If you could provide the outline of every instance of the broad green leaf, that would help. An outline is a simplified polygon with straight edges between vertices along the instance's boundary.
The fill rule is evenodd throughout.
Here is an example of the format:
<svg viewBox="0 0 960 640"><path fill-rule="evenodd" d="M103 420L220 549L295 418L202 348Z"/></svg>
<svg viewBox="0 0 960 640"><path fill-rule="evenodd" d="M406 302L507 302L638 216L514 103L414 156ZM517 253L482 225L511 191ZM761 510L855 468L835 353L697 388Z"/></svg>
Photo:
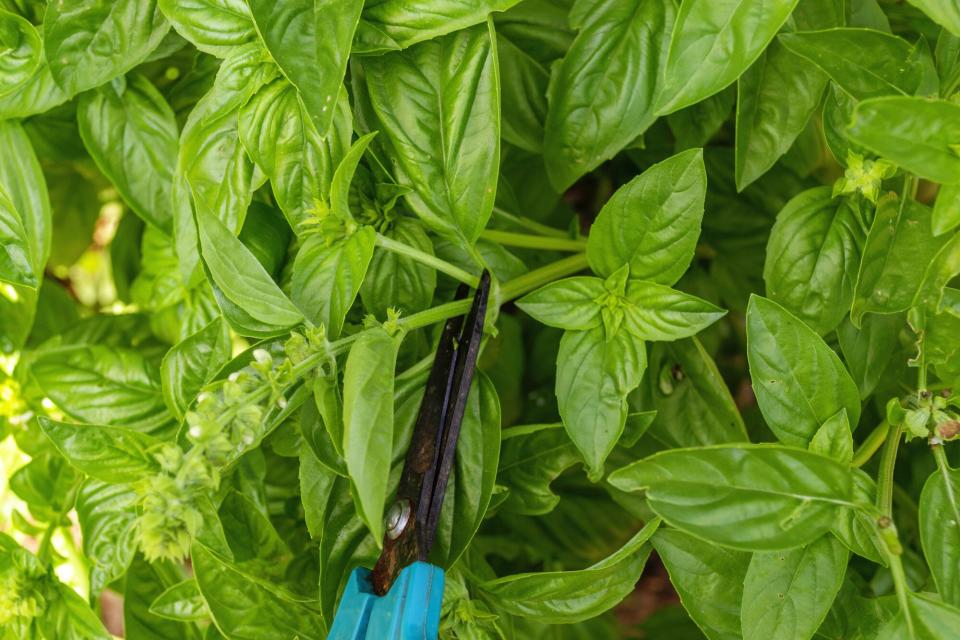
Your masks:
<svg viewBox="0 0 960 640"><path fill-rule="evenodd" d="M778 41L774 40L763 54L740 77L737 84L736 147L735 168L737 188L740 192L771 168L775 162L785 154L803 130L819 103L827 83L827 78L819 69L787 49ZM831 2L824 3L817 0L800 0L787 24L801 30L841 26L844 20L842 8L837 12Z"/></svg>
<svg viewBox="0 0 960 640"><path fill-rule="evenodd" d="M692 336L715 322L724 315L725 311L706 301L663 285L637 280L632 280L627 283L626 298L627 304L624 309L624 328L640 340L661 341L670 341Z"/></svg>
<svg viewBox="0 0 960 640"><path fill-rule="evenodd" d="M161 42L169 29L169 24L154 0L74 0L70 2L56 2L49 4L43 20L43 32L45 52L50 71L57 84L70 96L98 86L122 74L145 59Z"/></svg>
<svg viewBox="0 0 960 640"><path fill-rule="evenodd" d="M85 94L79 99L78 110L79 130L87 149L101 170L113 183L131 208L145 221L168 233L172 229L171 198L172 181L177 159L178 132L173 112L161 94L148 79L139 74L132 74L123 81L116 81Z"/></svg>
<svg viewBox="0 0 960 640"><path fill-rule="evenodd" d="M136 508L137 496L128 486L108 483L94 478L88 478L77 493L76 512L83 539L83 552L89 563L89 577L91 594L98 594L108 585L124 575L133 560L137 545L135 523L137 516Z"/></svg>
<svg viewBox="0 0 960 640"><path fill-rule="evenodd" d="M612 608L632 592L645 564L650 551L649 541L660 525L659 519L654 519L632 537L626 544L613 554L586 569L578 570L520 574L502 577L482 583L481 588L496 604L497 608L512 614L552 624L568 624L594 617Z"/></svg>
<svg viewBox="0 0 960 640"><path fill-rule="evenodd" d="M232 556L232 560L236 567L264 578L283 579L286 566L290 559L290 550L266 515L254 503L251 499L235 491L231 491L226 496L217 511L218 518L223 528L224 535Z"/></svg>
<svg viewBox="0 0 960 640"><path fill-rule="evenodd" d="M284 294L256 258L227 228L215 215L198 212L197 220L202 257L212 282L222 294L217 297L227 320L239 330L230 313L231 306L224 307L224 299L258 321L280 333L302 322L303 315Z"/></svg>
<svg viewBox="0 0 960 640"><path fill-rule="evenodd" d="M330 127L337 111L338 99L354 35L364 3L360 0L289 0L279 3L272 0L249 0L250 8L260 37L287 79L297 88L299 95L320 135L325 136Z"/></svg>
<svg viewBox="0 0 960 640"><path fill-rule="evenodd" d="M19 498L26 503L34 520L55 525L62 521L62 514L71 509L76 494L75 487L80 478L63 457L54 452L47 452L39 455L34 455L30 461L8 477L8 487Z"/></svg>
<svg viewBox="0 0 960 640"><path fill-rule="evenodd" d="M330 211L343 222L355 219L350 210L349 201L350 188L360 161L370 143L378 133L372 132L361 137L352 145L335 170L331 184L330 199Z"/></svg>
<svg viewBox="0 0 960 640"><path fill-rule="evenodd" d="M395 308L405 315L424 310L430 306L436 287L437 274L435 270L409 257L387 250L374 251L360 289L360 297L365 309L381 319L386 317L387 308ZM399 218L389 230L382 233L386 236L428 254L434 254L433 242L419 221L408 218Z"/></svg>
<svg viewBox="0 0 960 640"><path fill-rule="evenodd" d="M156 438L126 428L87 424L71 424L40 417L39 423L44 433L54 445L74 467L100 481L110 483L132 483L159 472L160 467L150 451L160 443Z"/></svg>
<svg viewBox="0 0 960 640"><path fill-rule="evenodd" d="M806 446L820 426L841 409L846 409L850 424L855 427L859 421L861 408L858 389L837 355L813 330L778 304L754 294L747 309L747 351L753 388L765 420L776 436L786 444Z"/></svg>
<svg viewBox="0 0 960 640"><path fill-rule="evenodd" d="M824 186L804 191L792 198L778 215L768 241L764 271L767 295L822 335L834 329L848 313L853 299L857 270L865 237L857 205L847 198L832 198L830 187Z"/></svg>
<svg viewBox="0 0 960 640"><path fill-rule="evenodd" d="M125 637L138 640L198 640L203 636L194 624L183 624L156 616L150 610L151 603L169 587L181 581L184 577L182 569L169 562L161 562L149 563L138 555L132 564L124 582L123 597L123 617Z"/></svg>
<svg viewBox="0 0 960 640"><path fill-rule="evenodd" d="M0 192L7 196L22 224L29 249L28 254L32 259L35 274L43 273L51 248L51 210L46 181L30 141L20 123L12 120L0 120L0 149L4 150L0 157Z"/></svg>
<svg viewBox="0 0 960 640"><path fill-rule="evenodd" d="M743 419L715 362L695 337L668 343L653 344L650 354L649 373L643 388L646 392L642 407L656 409L657 413L649 432L652 437L670 447L691 447L749 440Z"/></svg>
<svg viewBox="0 0 960 640"><path fill-rule="evenodd" d="M30 22L15 13L0 9L0 61L0 97L4 97L18 90L29 81L38 69L43 59L42 42L39 32Z"/></svg>
<svg viewBox="0 0 960 640"><path fill-rule="evenodd" d="M200 544L195 544L191 555L199 589L218 629L229 638L252 640L288 640L293 637L302 640L319 640L324 637L324 620L312 601L299 599L279 587L254 576L242 572Z"/></svg>
<svg viewBox="0 0 960 640"><path fill-rule="evenodd" d="M601 326L585 331L566 331L561 340L557 360L556 395L560 414L567 432L586 462L591 477L599 477L603 471L603 463L622 434L628 414L626 396L639 385L646 365L646 355L643 343L623 331L608 339Z"/></svg>
<svg viewBox="0 0 960 640"><path fill-rule="evenodd" d="M335 472L322 462L309 444L302 442L300 450L299 480L300 484L301 501L303 505L304 517L310 536L315 539L322 539L325 531L326 524L324 520L326 503L331 496L331 489L338 476Z"/></svg>
<svg viewBox="0 0 960 640"><path fill-rule="evenodd" d="M393 393L396 361L400 340L391 336L380 327L363 334L352 346L344 370L344 403L343 407L344 433L343 449L347 467L355 493L357 510L378 545L383 538L383 512L387 497L393 445L394 423L394 408Z"/></svg>
<svg viewBox="0 0 960 640"><path fill-rule="evenodd" d="M30 378L56 406L75 420L96 424L113 425L152 434L167 434L174 424L163 400L158 367L139 351L127 348L116 348L100 344L90 345L78 344L43 350L29 365Z"/></svg>
<svg viewBox="0 0 960 640"><path fill-rule="evenodd" d="M590 10L577 21L578 34L563 59L554 66L550 82L543 148L547 172L555 189L562 192L580 177L617 153L646 130L654 120L653 105L658 80L666 58L670 31L676 11L670 0L606 0L592 3ZM628 85L631 91L622 91Z"/></svg>
<svg viewBox="0 0 960 640"><path fill-rule="evenodd" d="M955 0L908 0L908 2L922 11L932 20L952 33L956 36L960 36L960 7Z"/></svg>
<svg viewBox="0 0 960 640"><path fill-rule="evenodd" d="M37 619L35 629L41 638L55 638L59 640L112 640L113 636L107 632L98 616L75 590L56 579L51 585L53 593L47 596L51 599L42 616Z"/></svg>
<svg viewBox="0 0 960 640"><path fill-rule="evenodd" d="M786 551L754 553L744 579L742 613L743 640L767 640L771 638L812 638L829 610L844 580L849 552L832 536L826 535L807 545Z"/></svg>
<svg viewBox="0 0 960 640"><path fill-rule="evenodd" d="M710 447L664 451L615 471L608 477L611 484L624 491L645 491L649 506L668 523L698 537L730 547L752 551L781 550L809 543L828 531L839 509L852 504L852 476L848 467L824 456L799 449L775 445L721 445Z"/></svg>
<svg viewBox="0 0 960 640"><path fill-rule="evenodd" d="M495 388L489 378L482 373L478 373L469 393L457 446L453 471L449 480L436 533L435 552L444 567L451 567L466 550L485 517L497 477L500 450L501 422L499 399Z"/></svg>
<svg viewBox="0 0 960 640"><path fill-rule="evenodd" d="M945 473L938 469L931 474L925 483L919 500L919 518L920 534L924 555L940 596L947 603L954 606L960 606L960 472L954 469L948 469Z"/></svg>
<svg viewBox="0 0 960 640"><path fill-rule="evenodd" d="M944 305L944 293L955 276L960 275L960 235L954 234L942 238L947 241L941 246L928 265L925 271L919 288L911 305L916 308L924 308L936 313L943 311L948 305Z"/></svg>
<svg viewBox="0 0 960 640"><path fill-rule="evenodd" d="M863 155L868 155L868 151L851 142L847 135L847 127L852 119L857 101L834 82L830 82L822 108L822 126L825 140L834 157L841 166L846 166L850 151Z"/></svg>
<svg viewBox="0 0 960 640"><path fill-rule="evenodd" d="M960 123L960 106L950 101L900 96L862 100L857 106L847 132L854 142L908 170L930 180L942 183L960 183Z"/></svg>
<svg viewBox="0 0 960 640"><path fill-rule="evenodd" d="M843 321L837 329L837 335L846 366L859 387L861 400L867 398L877 386L885 370L890 363L890 357L899 347L898 335L906 325L906 319L903 314L871 314L864 317L859 329L848 319Z"/></svg>
<svg viewBox="0 0 960 640"><path fill-rule="evenodd" d="M34 270L35 259L31 253L30 241L19 214L10 200L0 188L0 281L5 281L11 284L35 289L39 287L40 281Z"/></svg>
<svg viewBox="0 0 960 640"><path fill-rule="evenodd" d="M194 621L207 619L209 614L195 579L191 578L175 584L169 587L158 596L150 605L149 612L157 616L172 620L185 621Z"/></svg>
<svg viewBox="0 0 960 640"><path fill-rule="evenodd" d="M908 605L906 612L900 610L881 630L876 640L950 640L960 624L960 610L929 597L915 593L907 593Z"/></svg>
<svg viewBox="0 0 960 640"><path fill-rule="evenodd" d="M404 49L413 45L483 23L491 12L503 11L516 4L519 0L376 0L365 3L354 47L358 53L371 53L394 49Z"/></svg>
<svg viewBox="0 0 960 640"><path fill-rule="evenodd" d="M499 93L493 25L479 25L419 45L408 50L364 59L363 66L367 87L381 134L380 140L393 160L397 180L413 187L414 192L404 197L411 207L434 231L473 243L485 227L493 206L497 183L499 154ZM430 16L443 12L444 6L431 7ZM394 2L388 0L378 7L392 6Z"/></svg>
<svg viewBox="0 0 960 640"><path fill-rule="evenodd" d="M931 209L909 198L898 200L893 195L880 200L863 252L851 313L851 318L855 325L860 325L866 313L896 313L910 308L920 287L927 267L948 238L934 238L931 228Z"/></svg>
<svg viewBox="0 0 960 640"><path fill-rule="evenodd" d="M697 625L710 640L733 640L740 637L740 604L744 580L750 560L750 554L718 546L675 529L663 528L654 535L651 542L666 569L684 607Z"/></svg>
<svg viewBox="0 0 960 640"><path fill-rule="evenodd" d="M730 115L736 100L736 92L732 86L704 100L666 116L666 122L674 138L674 151L677 152L692 148L705 146L719 131Z"/></svg>
<svg viewBox="0 0 960 640"><path fill-rule="evenodd" d="M663 73L663 82L656 103L657 114L671 113L698 102L720 91L736 80L761 54L797 5L797 0L722 0L706 3L690 0L682 0L673 30L668 58Z"/></svg>
<svg viewBox="0 0 960 640"><path fill-rule="evenodd" d="M158 5L177 32L202 51L221 57L226 57L234 47L242 45L256 38L255 26L247 3L243 0L158 0Z"/></svg>
<svg viewBox="0 0 960 640"><path fill-rule="evenodd" d="M869 475L858 469L852 469L853 477L853 500L855 506L840 509L831 530L832 534L854 553L884 566L888 564L886 550L877 547L881 544L876 535L876 516L873 507L876 497L876 483Z"/></svg>
<svg viewBox="0 0 960 640"><path fill-rule="evenodd" d="M497 481L510 490L501 508L510 512L527 515L541 515L551 512L560 501L560 497L551 488L551 483L570 467L582 462L581 456L560 424L534 425L536 429L522 432L520 427L504 430Z"/></svg>
<svg viewBox="0 0 960 640"><path fill-rule="evenodd" d="M700 231L706 187L706 178L702 150L694 149L681 153L653 166L616 191L600 212L592 225L587 248L587 258L593 271L603 277L609 276L625 264L630 265L630 277L668 285L674 284L686 270L693 257Z"/></svg>
<svg viewBox="0 0 960 640"><path fill-rule="evenodd" d="M294 87L284 79L278 79L261 88L239 112L239 137L250 158L269 178L277 202L295 231L302 232L305 219L316 214L319 203L327 202L334 171L349 148L352 125L349 103L345 92L341 92L336 108L336 116L332 128L326 137L321 137L309 121L309 116Z"/></svg>
<svg viewBox="0 0 960 640"><path fill-rule="evenodd" d="M217 318L205 327L172 347L164 357L161 366L161 381L164 401L171 412L180 420L203 386L210 381L230 358L232 346L227 326L221 318Z"/></svg>
<svg viewBox="0 0 960 640"><path fill-rule="evenodd" d="M236 47L220 67L213 86L190 113L181 133L177 172L187 181L198 213L212 212L232 232L237 233L241 227L254 190L262 184L263 176L254 171L254 167L241 144L238 131L238 112L261 88L275 78L278 72L267 53L258 42ZM186 206L177 197L176 186L174 192L176 207Z"/></svg>
<svg viewBox="0 0 960 640"><path fill-rule="evenodd" d="M805 58L818 67L845 91L858 100L890 95L911 95L920 90L923 76L932 65L929 55L923 56L906 40L888 33L865 28L836 28L780 35L779 40L791 51Z"/></svg>
<svg viewBox="0 0 960 640"><path fill-rule="evenodd" d="M851 430L845 409L841 409L824 422L811 439L809 450L830 457L843 463L850 463L853 456L853 443Z"/></svg>
<svg viewBox="0 0 960 640"><path fill-rule="evenodd" d="M549 326L570 330L588 330L601 325L599 300L606 292L602 279L590 277L573 277L552 282L529 294L516 303L519 308L540 322Z"/></svg>
<svg viewBox="0 0 960 640"><path fill-rule="evenodd" d="M52 76L48 63L44 57L35 71L18 89L0 97L0 117L7 119L23 118L45 112L69 100L73 96L61 89Z"/></svg>
<svg viewBox="0 0 960 640"><path fill-rule="evenodd" d="M938 236L953 230L960 225L960 184L956 185L941 185L934 204L931 224L933 234Z"/></svg>
<svg viewBox="0 0 960 640"><path fill-rule="evenodd" d="M376 235L372 227L364 226L348 237L330 244L327 239L320 234L313 235L307 239L297 254L293 268L292 296L294 302L310 321L326 327L328 337L335 338L341 333L346 315L358 295L373 254Z"/></svg>

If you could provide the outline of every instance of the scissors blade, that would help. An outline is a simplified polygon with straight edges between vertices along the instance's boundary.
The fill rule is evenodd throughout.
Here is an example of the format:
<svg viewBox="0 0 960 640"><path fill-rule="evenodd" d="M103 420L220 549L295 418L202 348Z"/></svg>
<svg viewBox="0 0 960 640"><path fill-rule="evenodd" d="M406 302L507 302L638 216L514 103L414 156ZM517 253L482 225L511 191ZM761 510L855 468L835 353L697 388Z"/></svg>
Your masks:
<svg viewBox="0 0 960 640"><path fill-rule="evenodd" d="M369 577L375 594L382 595L386 593L401 569L418 560L426 561L432 545L447 484L479 350L490 285L490 276L485 270L482 275L470 310L465 318L461 316L449 319L443 329L407 453L391 516L398 519L399 525L388 528L381 555ZM465 287L461 287L458 297L466 295Z"/></svg>

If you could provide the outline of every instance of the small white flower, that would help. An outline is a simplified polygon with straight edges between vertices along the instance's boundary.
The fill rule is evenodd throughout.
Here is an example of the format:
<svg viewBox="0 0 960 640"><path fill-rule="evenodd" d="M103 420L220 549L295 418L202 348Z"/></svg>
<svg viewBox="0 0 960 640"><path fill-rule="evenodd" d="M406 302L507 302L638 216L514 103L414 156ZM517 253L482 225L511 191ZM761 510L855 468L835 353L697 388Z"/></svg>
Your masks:
<svg viewBox="0 0 960 640"><path fill-rule="evenodd" d="M252 355L256 361L261 364L272 363L272 358L268 352L265 349L259 348L254 350Z"/></svg>

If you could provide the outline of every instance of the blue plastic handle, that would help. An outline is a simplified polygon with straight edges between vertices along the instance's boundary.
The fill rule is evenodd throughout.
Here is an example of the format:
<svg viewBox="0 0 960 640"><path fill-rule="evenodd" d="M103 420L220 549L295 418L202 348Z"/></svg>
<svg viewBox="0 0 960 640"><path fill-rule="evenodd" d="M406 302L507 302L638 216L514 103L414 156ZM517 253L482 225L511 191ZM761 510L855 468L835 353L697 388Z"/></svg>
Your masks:
<svg viewBox="0 0 960 640"><path fill-rule="evenodd" d="M357 568L351 573L327 640L435 640L438 636L445 577L444 570L425 562L416 562L402 570L386 595L380 597L373 593L368 579L370 571L364 568Z"/></svg>

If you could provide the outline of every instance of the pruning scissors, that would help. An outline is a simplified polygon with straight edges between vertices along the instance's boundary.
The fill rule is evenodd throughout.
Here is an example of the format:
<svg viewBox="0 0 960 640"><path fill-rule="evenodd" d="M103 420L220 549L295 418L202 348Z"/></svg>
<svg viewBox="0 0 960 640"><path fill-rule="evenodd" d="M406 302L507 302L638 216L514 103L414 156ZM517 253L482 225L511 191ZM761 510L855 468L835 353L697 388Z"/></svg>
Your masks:
<svg viewBox="0 0 960 640"><path fill-rule="evenodd" d="M357 568L351 573L327 640L390 640L433 639L438 636L444 581L444 570L427 562L433 544L479 350L490 286L489 272L483 271L468 315L449 319L444 326L405 460L395 500L386 516L386 531L381 554L373 569ZM466 286L461 286L458 298L466 296Z"/></svg>

